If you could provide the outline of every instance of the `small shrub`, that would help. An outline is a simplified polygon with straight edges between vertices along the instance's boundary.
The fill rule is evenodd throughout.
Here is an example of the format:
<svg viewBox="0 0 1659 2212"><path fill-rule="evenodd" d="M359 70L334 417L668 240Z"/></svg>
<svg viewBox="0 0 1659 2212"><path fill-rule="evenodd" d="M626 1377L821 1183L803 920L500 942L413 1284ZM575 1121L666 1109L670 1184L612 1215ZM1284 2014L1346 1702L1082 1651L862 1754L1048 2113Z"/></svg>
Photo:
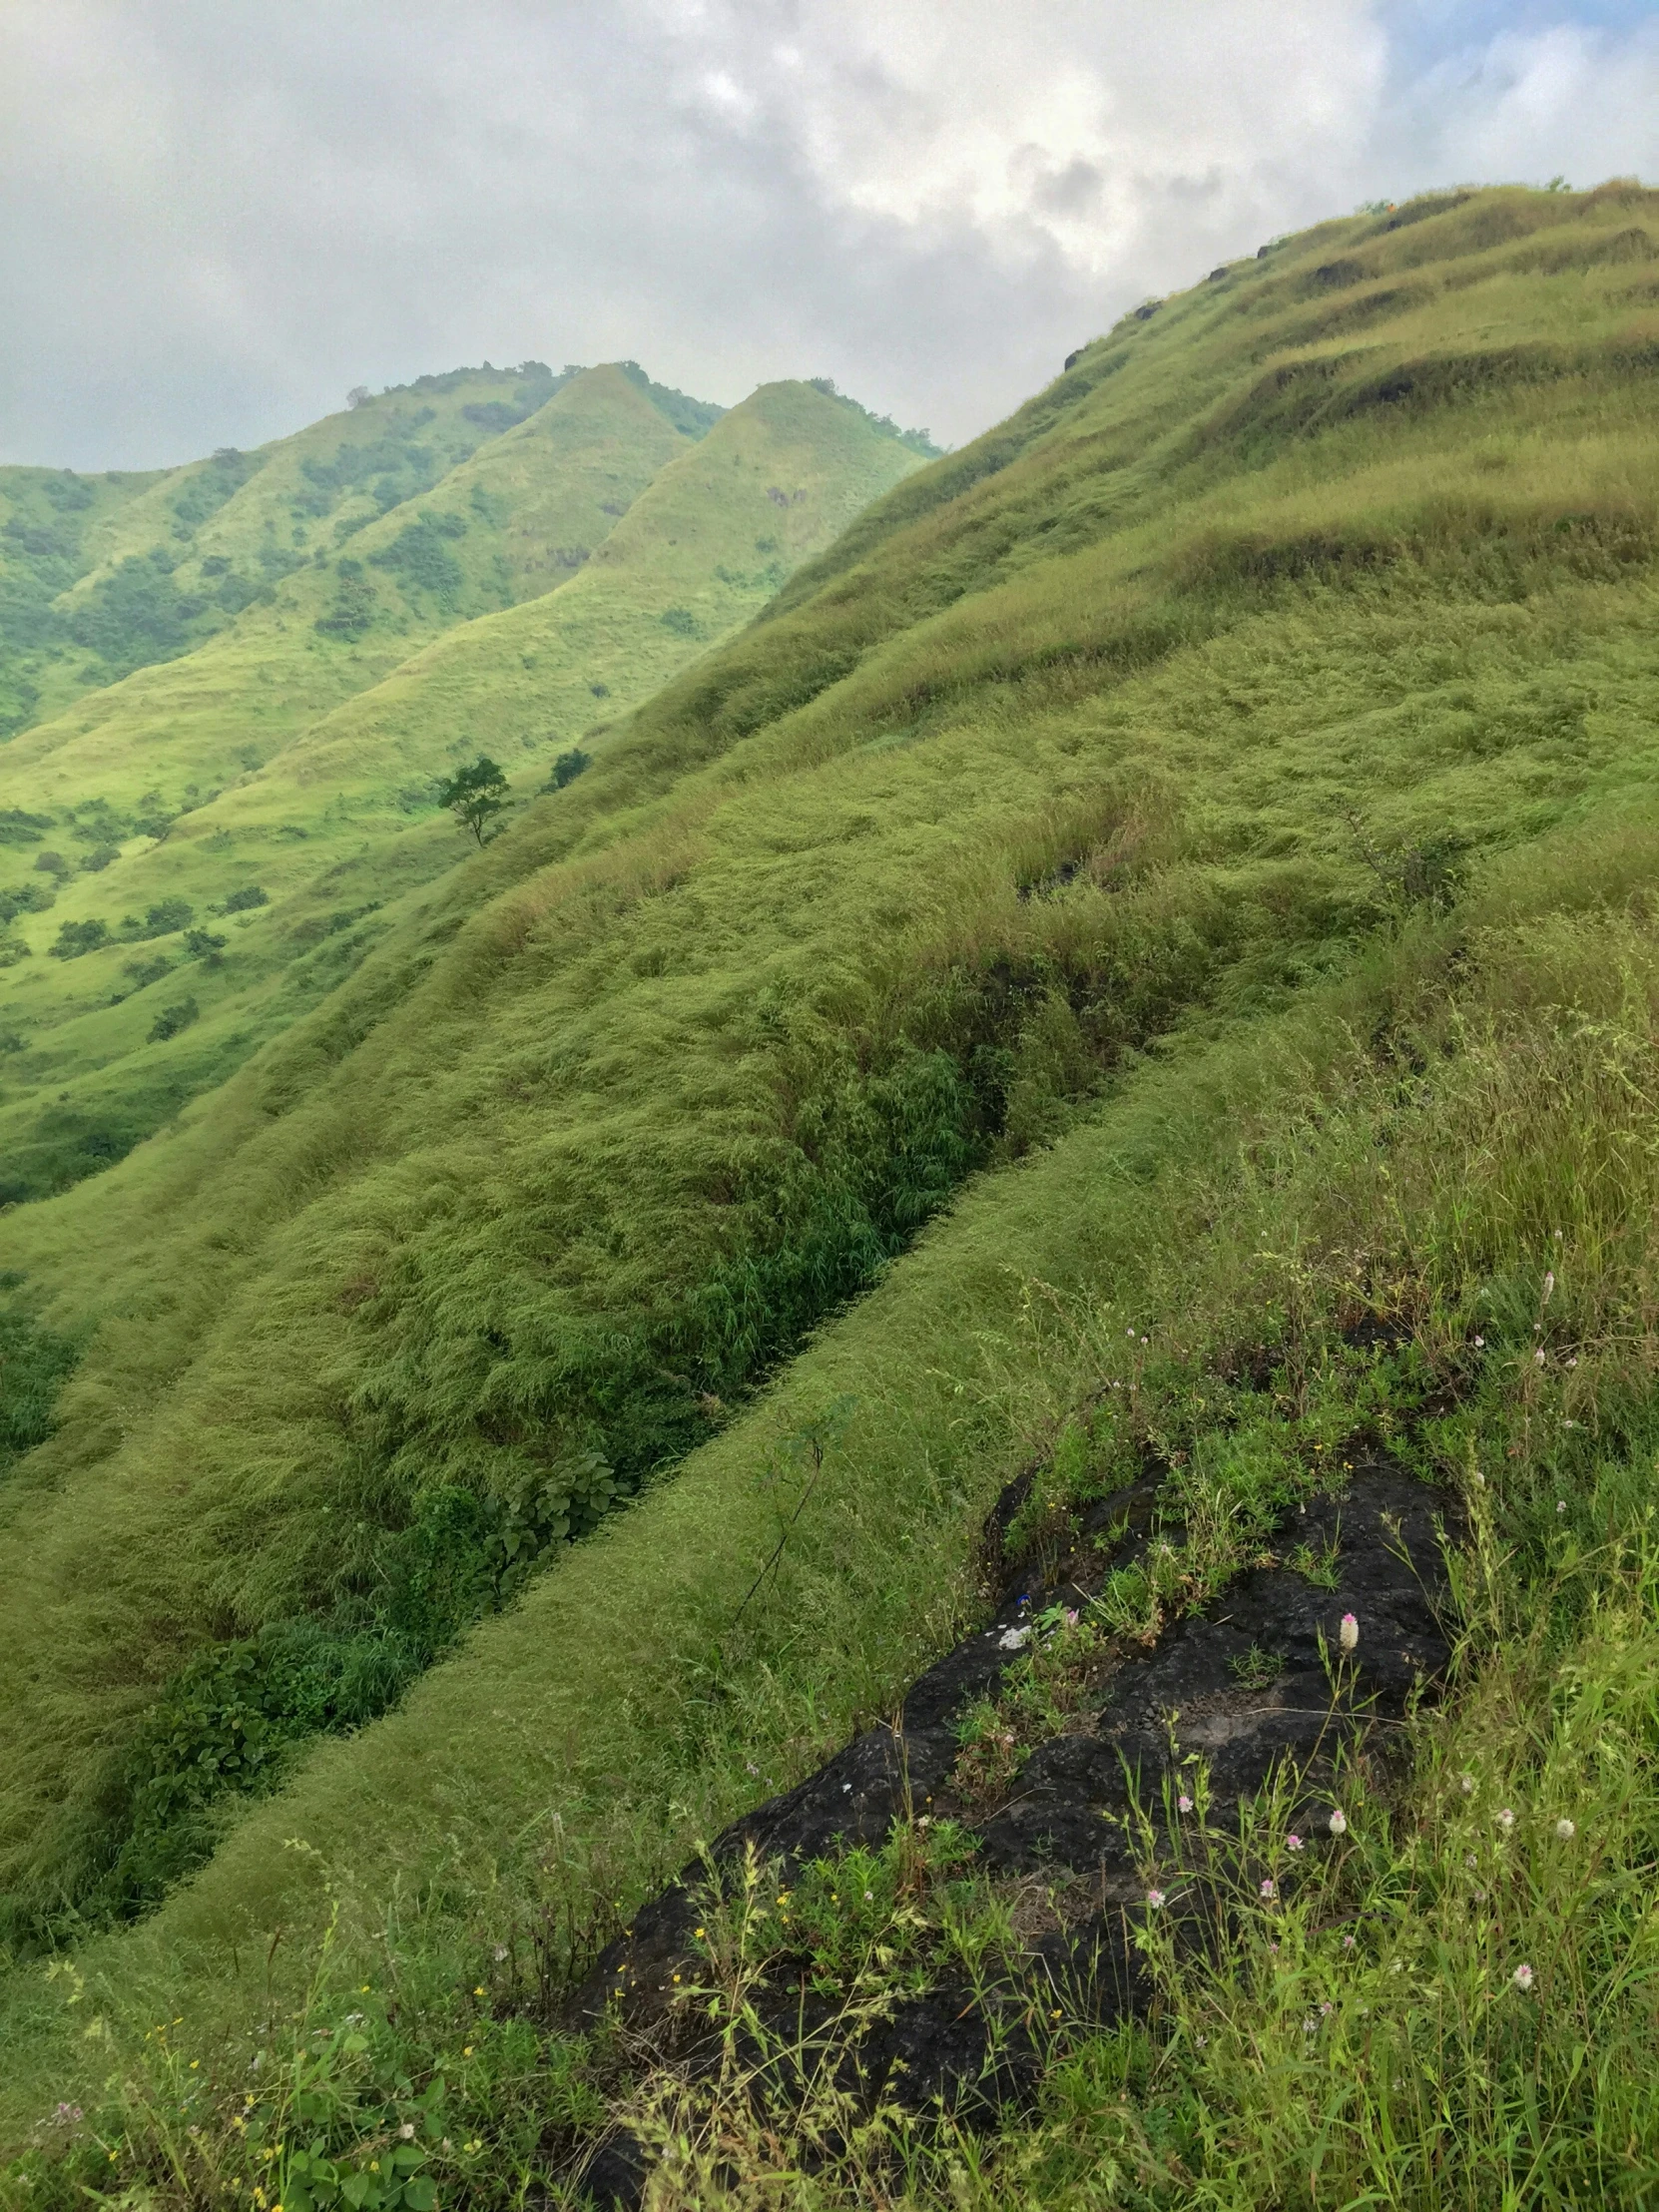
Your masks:
<svg viewBox="0 0 1659 2212"><path fill-rule="evenodd" d="M66 921L61 924L58 937L49 949L53 956L62 959L74 958L96 950L111 941L112 933L107 922L100 916L81 921Z"/></svg>
<svg viewBox="0 0 1659 2212"><path fill-rule="evenodd" d="M89 872L100 872L120 857L120 847L117 843L99 843L85 857L82 862L83 869Z"/></svg>
<svg viewBox="0 0 1659 2212"><path fill-rule="evenodd" d="M577 746L563 752L554 760L549 778L543 789L547 792L555 792L563 789L591 765L591 756Z"/></svg>
<svg viewBox="0 0 1659 2212"><path fill-rule="evenodd" d="M173 933L187 927L194 918L194 910L188 901L177 896L150 903L143 918L130 914L123 917L118 932L123 941L142 941Z"/></svg>
<svg viewBox="0 0 1659 2212"><path fill-rule="evenodd" d="M269 895L262 886L256 884L243 886L229 894L218 911L226 915L262 907L269 903Z"/></svg>
<svg viewBox="0 0 1659 2212"><path fill-rule="evenodd" d="M200 1017L200 1007L193 995L164 1006L158 1014L149 1032L149 1042L167 1041L190 1026Z"/></svg>

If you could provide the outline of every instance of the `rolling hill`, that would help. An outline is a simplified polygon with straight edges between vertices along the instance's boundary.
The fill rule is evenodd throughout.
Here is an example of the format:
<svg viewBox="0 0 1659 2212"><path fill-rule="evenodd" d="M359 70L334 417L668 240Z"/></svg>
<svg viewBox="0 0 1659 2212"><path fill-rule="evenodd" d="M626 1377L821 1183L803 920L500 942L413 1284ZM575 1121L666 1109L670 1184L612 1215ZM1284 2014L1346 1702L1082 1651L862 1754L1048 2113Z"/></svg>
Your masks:
<svg viewBox="0 0 1659 2212"><path fill-rule="evenodd" d="M506 2204L572 2191L610 2129L645 2147L655 2205L1642 2202L1656 2137L1646 1961L1656 1847L1654 1151L1659 646L1659 194L1618 182L1592 193L1454 192L1316 227L1123 319L1008 421L853 512L781 454L805 408L852 440L870 427L826 392L775 386L673 459L568 584L452 631L303 734L284 773L372 789L486 739L503 750L578 706L575 670L638 667L653 693L614 717L587 770L460 863L411 876L347 975L105 1174L7 1214L10 1465L0 1495L0 1882L15 1960L0 1996L17 2201L146 2188L156 2203L339 2200ZM1088 1865L1005 1879L972 1840L1117 1668L1214 1627L1247 1570L1334 1589L1345 1483L1359 1461L1430 1488L1449 1551L1444 1680L1416 1682L1385 1742L1214 1823L1200 1751L1129 1830L1138 1891L1113 1909L1149 1993L1139 2015L1101 2019L1029 1960L1081 1914ZM994 1612L988 1569L1079 1545L1111 1566L1098 1598L1015 1628L1009 1685L959 1714L958 1821L909 1805L889 1842L715 1876L680 2017L725 2052L700 2083L674 2038L629 2041L569 2009L599 1948L725 1824L800 1782ZM916 1993L945 1954L1023 2033L1019 2099L955 2116L866 2107L738 2032L767 1973L843 2021ZM652 545L697 658L676 670L627 578ZM1300 1511L1331 1507L1331 1557L1293 1542ZM1267 1693L1283 1655L1252 1645L1236 1678ZM730 491L743 525L717 546L701 522ZM1124 1498L1151 1515L1145 1549L1125 1554Z"/></svg>
<svg viewBox="0 0 1659 2212"><path fill-rule="evenodd" d="M351 553L315 556L194 653L139 672L15 738L0 754L0 836L12 867L0 956L0 1035L9 1047L0 1117L0 1196L36 1199L109 1165L325 992L389 924L395 902L457 857L456 831L435 799L435 778L486 749L499 753L522 794L536 790L556 757L756 613L793 569L919 460L855 406L805 384L767 386L709 429L710 415L626 364L574 372L544 404L470 453L409 510L362 515L367 490L329 489ZM227 544L269 523L273 500L305 481L306 451L273 458L263 514L238 515L267 479L263 469L202 527Z"/></svg>

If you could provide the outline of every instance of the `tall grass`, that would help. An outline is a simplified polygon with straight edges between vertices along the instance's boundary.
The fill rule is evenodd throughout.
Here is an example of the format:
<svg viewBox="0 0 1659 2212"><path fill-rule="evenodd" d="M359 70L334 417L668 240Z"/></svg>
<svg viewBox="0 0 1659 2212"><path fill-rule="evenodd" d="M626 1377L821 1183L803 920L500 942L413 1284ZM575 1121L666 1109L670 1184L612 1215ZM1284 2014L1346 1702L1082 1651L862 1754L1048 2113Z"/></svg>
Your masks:
<svg viewBox="0 0 1659 2212"><path fill-rule="evenodd" d="M1158 1349L1136 1391L1151 1435L1251 1353L1283 1370L1283 1450L1295 1451L1332 1335L1368 1311L1411 1332L1417 1371L1456 1385L1462 1408L1421 1426L1422 1462L1459 1487L1485 1474L1515 1604L1553 1623L1529 1664L1550 1680L1626 1569L1559 1576L1580 1496L1638 1525L1649 1422L1651 681L1650 471L1639 388L1596 333L1629 316L1603 274L1571 278L1588 350L1554 380L1450 379L1418 408L1371 397L1379 362L1331 343L1330 426L1263 451L1193 434L1255 384L1335 241L1439 273L1388 339L1401 360L1480 349L1471 324L1496 297L1552 326L1558 297L1479 224L1592 240L1630 208L1499 195L1402 228L1328 231L1105 347L1122 365L1066 381L931 507L915 486L847 564L665 693L579 782L457 876L328 1003L157 1150L17 1228L64 1316L103 1308L104 1332L5 1497L11 1695L0 1768L14 1898L59 1903L98 1852L119 1735L202 1650L361 1594L434 1473L479 1500L668 1406L691 1453L483 1624L380 1722L297 1763L284 1794L226 1824L214 1861L149 1924L79 1959L126 2067L131 2006L165 1990L229 2095L255 2012L292 2011L332 1884L336 1955L420 1985L397 2016L410 2081L432 2079L469 2018L426 1974L553 1920L551 1979L696 1842L874 1714L971 1618L978 1525L1001 1480L1054 1442L1109 1377L1129 1319ZM10 1984L20 2126L74 2069L63 2025L25 1971ZM1173 2041L1162 2030L1095 2056L1133 2135ZM798 1447L855 1398L809 1500ZM1431 1802L1405 1792L1377 1809L1402 1854ZM995 2149L1004 2188L1023 2157L1063 2158L1063 2129ZM1449 834L1467 882L1407 897ZM476 1970L492 2019L516 2018L525 1989ZM1453 1713L1472 1710L1488 1655L1471 1645ZM751 1406L740 1393L819 1325ZM505 2166L467 2184L511 2202ZM973 1165L947 1216L916 1228Z"/></svg>

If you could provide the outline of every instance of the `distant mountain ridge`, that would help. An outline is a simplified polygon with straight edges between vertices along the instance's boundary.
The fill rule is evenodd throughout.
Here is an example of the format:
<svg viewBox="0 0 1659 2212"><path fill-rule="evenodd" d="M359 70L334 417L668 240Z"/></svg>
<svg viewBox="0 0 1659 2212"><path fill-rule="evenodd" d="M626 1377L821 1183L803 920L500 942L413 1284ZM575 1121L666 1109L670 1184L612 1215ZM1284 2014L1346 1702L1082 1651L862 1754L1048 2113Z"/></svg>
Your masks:
<svg viewBox="0 0 1659 2212"><path fill-rule="evenodd" d="M121 507L92 505L83 551L97 554L53 616L92 637L131 617L155 657L0 744L0 1203L38 1197L108 1165L337 981L382 930L394 899L461 856L452 824L436 810L435 778L464 759L496 753L521 799L546 777L553 760L761 610L799 562L826 547L860 508L921 462L891 426L823 385L769 385L731 411L687 397L626 362L585 369L458 370L380 395L252 456L223 457L143 483ZM112 636L90 681L122 658Z"/></svg>

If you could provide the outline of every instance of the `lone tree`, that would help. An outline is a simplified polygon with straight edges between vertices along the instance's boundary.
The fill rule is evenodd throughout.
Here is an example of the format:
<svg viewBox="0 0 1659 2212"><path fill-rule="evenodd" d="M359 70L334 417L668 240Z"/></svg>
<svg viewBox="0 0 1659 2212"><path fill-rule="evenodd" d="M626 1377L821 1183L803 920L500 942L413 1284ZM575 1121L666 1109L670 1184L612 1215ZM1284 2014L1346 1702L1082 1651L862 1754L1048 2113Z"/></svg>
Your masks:
<svg viewBox="0 0 1659 2212"><path fill-rule="evenodd" d="M471 832L481 848L490 824L506 807L509 788L506 777L497 764L482 754L474 763L439 783L437 795L439 803L449 808L461 828Z"/></svg>

